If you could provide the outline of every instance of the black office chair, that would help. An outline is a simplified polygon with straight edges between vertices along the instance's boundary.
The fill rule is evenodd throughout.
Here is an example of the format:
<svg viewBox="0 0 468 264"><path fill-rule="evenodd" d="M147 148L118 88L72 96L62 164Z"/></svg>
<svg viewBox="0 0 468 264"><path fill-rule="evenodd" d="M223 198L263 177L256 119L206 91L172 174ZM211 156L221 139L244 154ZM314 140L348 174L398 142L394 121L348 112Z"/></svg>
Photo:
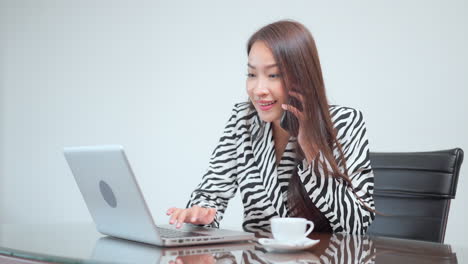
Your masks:
<svg viewBox="0 0 468 264"><path fill-rule="evenodd" d="M443 243L444 239L451 199L455 198L458 177L463 158L463 151L459 148L455 149L429 152L395 153L370 153L371 164L373 168L375 177L374 182L374 197L377 211L386 215L377 215L374 221L368 229L368 234L374 235L430 241Z"/></svg>

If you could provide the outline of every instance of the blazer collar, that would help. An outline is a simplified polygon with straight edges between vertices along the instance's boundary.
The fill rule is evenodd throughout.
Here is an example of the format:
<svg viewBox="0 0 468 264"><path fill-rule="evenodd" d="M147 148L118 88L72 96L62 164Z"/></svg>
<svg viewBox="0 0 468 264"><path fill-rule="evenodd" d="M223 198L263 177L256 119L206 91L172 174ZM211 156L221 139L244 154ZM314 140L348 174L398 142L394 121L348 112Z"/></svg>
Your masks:
<svg viewBox="0 0 468 264"><path fill-rule="evenodd" d="M273 134L272 123L261 121L257 113L252 125L252 146L254 158L259 171L261 179L267 193L269 199L279 215L279 216L283 217L287 215L286 207L284 202L282 190L284 190L280 185L276 163L276 158Z"/></svg>

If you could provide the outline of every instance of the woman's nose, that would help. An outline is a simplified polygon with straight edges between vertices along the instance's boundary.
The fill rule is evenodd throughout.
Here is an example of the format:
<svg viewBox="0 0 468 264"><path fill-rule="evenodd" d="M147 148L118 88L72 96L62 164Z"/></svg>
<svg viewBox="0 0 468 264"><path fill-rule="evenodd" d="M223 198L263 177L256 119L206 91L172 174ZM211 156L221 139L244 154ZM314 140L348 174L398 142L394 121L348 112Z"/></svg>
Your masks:
<svg viewBox="0 0 468 264"><path fill-rule="evenodd" d="M254 94L259 97L263 96L269 93L268 86L266 80L258 80L254 88Z"/></svg>

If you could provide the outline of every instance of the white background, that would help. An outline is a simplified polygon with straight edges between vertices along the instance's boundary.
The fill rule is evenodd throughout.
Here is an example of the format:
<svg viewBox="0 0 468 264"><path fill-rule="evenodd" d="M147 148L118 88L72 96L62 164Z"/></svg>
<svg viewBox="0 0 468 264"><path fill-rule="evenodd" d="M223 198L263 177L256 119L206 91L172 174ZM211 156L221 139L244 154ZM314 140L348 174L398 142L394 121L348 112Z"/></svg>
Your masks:
<svg viewBox="0 0 468 264"><path fill-rule="evenodd" d="M209 157L218 140L234 103L245 100L246 44L248 37L262 25L284 18L296 19L308 27L316 39L330 102L362 109L365 116L372 151L422 151L461 147L468 151L468 91L468 5L466 1L358 1L332 4L315 1L126 1L30 1L0 0L0 223L47 223L69 221L92 221L62 154L63 146L105 144L120 144L124 146L157 223L166 223L165 210L171 206L183 207L207 167ZM452 203L446 237L446 243L468 246L467 211L468 186L466 164L462 167L456 199ZM241 228L242 214L241 200L237 196L230 204L222 225Z"/></svg>

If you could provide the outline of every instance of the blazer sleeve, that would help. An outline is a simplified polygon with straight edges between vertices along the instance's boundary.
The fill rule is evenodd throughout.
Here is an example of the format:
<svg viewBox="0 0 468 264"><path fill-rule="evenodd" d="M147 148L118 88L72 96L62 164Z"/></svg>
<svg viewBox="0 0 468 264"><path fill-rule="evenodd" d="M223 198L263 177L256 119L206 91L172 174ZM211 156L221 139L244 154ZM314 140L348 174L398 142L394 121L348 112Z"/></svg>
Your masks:
<svg viewBox="0 0 468 264"><path fill-rule="evenodd" d="M319 160L323 160L323 157L319 156L309 165L304 159L303 163L298 165L298 173L310 198L321 212L327 217L334 232L342 232L349 233L364 234L374 218L376 214L372 211L375 208L373 196L374 184L374 175L370 163L368 142L366 131L365 123L361 112L347 107L342 113L338 114L334 121L335 127L337 130L337 138L342 147L345 158L349 176L355 191L355 193L343 180L324 175L324 171ZM339 152L336 148L334 154L336 158Z"/></svg>
<svg viewBox="0 0 468 264"><path fill-rule="evenodd" d="M235 106L232 112L221 137L211 156L208 168L201 181L191 195L187 208L197 205L201 207L210 208L216 208L217 210L214 221L209 226L219 228L219 224L227 207L229 200L234 197L238 187L237 178L237 155L236 144L237 138L236 134L237 112Z"/></svg>

